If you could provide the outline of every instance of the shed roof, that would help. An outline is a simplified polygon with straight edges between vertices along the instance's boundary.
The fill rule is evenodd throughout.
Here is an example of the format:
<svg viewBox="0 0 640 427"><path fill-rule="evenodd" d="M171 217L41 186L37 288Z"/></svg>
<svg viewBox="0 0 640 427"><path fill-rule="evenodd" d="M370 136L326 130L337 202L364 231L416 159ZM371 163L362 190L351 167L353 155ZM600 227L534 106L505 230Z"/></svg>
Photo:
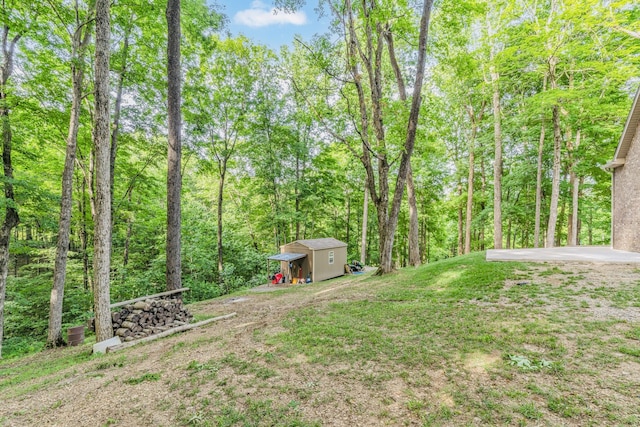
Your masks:
<svg viewBox="0 0 640 427"><path fill-rule="evenodd" d="M269 260L273 260L282 261L288 262L303 258L307 256L306 254L292 253L281 253L268 257Z"/></svg>
<svg viewBox="0 0 640 427"><path fill-rule="evenodd" d="M637 92L631 109L613 159L604 166L605 169L614 169L625 164L626 157L628 152L636 130L640 121L640 86Z"/></svg>
<svg viewBox="0 0 640 427"><path fill-rule="evenodd" d="M321 238L317 239L313 239L297 240L291 243L300 244L312 250L318 250L338 248L343 247L347 247L347 244L334 238Z"/></svg>

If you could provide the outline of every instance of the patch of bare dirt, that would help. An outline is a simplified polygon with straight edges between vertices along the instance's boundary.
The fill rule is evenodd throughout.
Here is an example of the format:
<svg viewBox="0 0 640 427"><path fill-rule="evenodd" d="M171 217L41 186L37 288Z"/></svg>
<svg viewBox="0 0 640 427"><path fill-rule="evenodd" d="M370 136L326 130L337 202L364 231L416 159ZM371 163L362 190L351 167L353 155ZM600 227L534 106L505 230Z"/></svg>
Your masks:
<svg viewBox="0 0 640 427"><path fill-rule="evenodd" d="M564 378L547 374L515 375L495 372L503 364L501 352L476 352L449 361L446 366L433 366L400 373L398 367L367 363L362 366L318 364L302 354L276 355L265 337L287 331L282 322L291 311L310 307L320 310L334 302L363 300L374 296L378 285L363 281L367 276L356 276L342 280L292 287L286 292L249 292L239 297L204 302L191 306L192 312L215 315L237 312L235 317L110 355L23 384L21 395L3 396L0 406L0 426L86 426L90 425L151 426L204 425L208 412L231 406L240 411L246 403L268 400L275 406L293 405L304 420L316 420L328 426L421 426L431 414L456 413L458 418L440 418L440 425L486 425L486 419L474 418L465 413L464 399L476 399L479 405L512 405L517 413L517 393L527 392L535 407L545 408L547 404L543 394L546 390L561 389ZM545 285L557 288L575 304L569 307L561 298L547 298L540 308L545 313L561 312L568 316L573 310L594 319L638 321L638 307L614 307L605 294L637 283L640 277L636 266L564 264L550 273L551 265L537 265L505 283L505 291L512 287ZM604 396L624 407L640 406L640 392L637 400L607 381L614 378L617 384L640 384L640 364L626 360L616 364L604 363L597 376L584 372L570 382L587 390L588 401L576 403L582 414L597 410L595 402ZM589 419L565 417L546 411L545 422L550 425L583 425ZM484 309L497 310L522 304L503 296L496 302L477 301ZM571 356L583 350L575 337L564 335L557 338ZM550 350L541 344L524 342L523 349L544 356ZM493 420L497 425L526 421L524 416L520 419L507 418ZM504 328L517 328L516 321L504 319ZM490 390L506 390L504 397L492 397ZM91 350L86 347L64 351L86 352ZM111 365L107 362L120 360L123 366ZM158 377L136 381L154 374ZM599 424L608 425L600 417ZM543 392L526 391L536 388Z"/></svg>

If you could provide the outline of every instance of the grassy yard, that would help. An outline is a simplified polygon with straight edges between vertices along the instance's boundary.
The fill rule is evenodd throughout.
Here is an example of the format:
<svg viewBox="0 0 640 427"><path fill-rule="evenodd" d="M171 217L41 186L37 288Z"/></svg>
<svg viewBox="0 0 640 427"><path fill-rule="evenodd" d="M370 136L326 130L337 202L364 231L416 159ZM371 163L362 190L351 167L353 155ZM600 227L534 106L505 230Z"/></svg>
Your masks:
<svg viewBox="0 0 640 427"><path fill-rule="evenodd" d="M228 297L193 305L192 312L203 316L235 311L239 314L232 320L113 354L91 357L89 346L47 352L21 359L0 362L0 425L30 425L35 421L57 425L133 425L253 426L484 425L640 425L640 271L632 266L572 264L486 263L483 254L472 254L381 277L355 276L263 294L244 292L242 302L230 303Z"/></svg>

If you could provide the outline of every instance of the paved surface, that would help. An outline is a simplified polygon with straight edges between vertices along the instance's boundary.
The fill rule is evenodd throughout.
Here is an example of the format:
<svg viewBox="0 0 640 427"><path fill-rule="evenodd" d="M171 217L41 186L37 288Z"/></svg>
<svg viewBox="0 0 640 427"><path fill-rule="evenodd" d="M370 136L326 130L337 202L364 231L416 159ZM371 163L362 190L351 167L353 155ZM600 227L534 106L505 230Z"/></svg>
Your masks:
<svg viewBox="0 0 640 427"><path fill-rule="evenodd" d="M538 248L532 249L517 249L487 250L486 261L522 261L545 262L584 262L607 263L640 263L640 253L615 250L608 246L579 246L575 247Z"/></svg>

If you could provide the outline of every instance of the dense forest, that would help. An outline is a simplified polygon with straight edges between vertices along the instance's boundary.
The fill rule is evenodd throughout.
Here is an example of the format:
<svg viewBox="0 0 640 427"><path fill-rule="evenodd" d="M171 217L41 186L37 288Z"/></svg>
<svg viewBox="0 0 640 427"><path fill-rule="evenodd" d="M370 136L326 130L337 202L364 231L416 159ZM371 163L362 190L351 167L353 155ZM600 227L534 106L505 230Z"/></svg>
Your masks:
<svg viewBox="0 0 640 427"><path fill-rule="evenodd" d="M332 0L319 2L320 10L332 18L331 29L308 40L297 38L277 52L242 36L229 36L222 8L202 0L180 1L181 138L181 285L189 288L188 301L210 298L266 282L266 257L293 240L332 236L348 243L349 258L380 266L383 272L484 249L608 243L610 228L610 175L601 167L611 159L640 79L640 4L631 0L440 0L433 2ZM4 303L4 357L40 349L47 340L50 301L56 278L64 283L62 325L81 323L93 315L94 256L106 246L97 247L97 226L111 228L109 272L110 298L114 302L166 289L168 145L172 133L167 95L167 0L114 0L108 10L108 130L93 126L100 112L100 39L99 0L1 0L2 50L0 93L5 194L1 208L0 257L6 265L6 285L0 289ZM99 187L100 158L106 159L111 219L105 224ZM94 143L107 131L108 151ZM298 2L281 2L282 14ZM9 256L3 256L3 239L8 242ZM68 251L66 262L59 265L60 253ZM69 235L60 234L66 221Z"/></svg>

